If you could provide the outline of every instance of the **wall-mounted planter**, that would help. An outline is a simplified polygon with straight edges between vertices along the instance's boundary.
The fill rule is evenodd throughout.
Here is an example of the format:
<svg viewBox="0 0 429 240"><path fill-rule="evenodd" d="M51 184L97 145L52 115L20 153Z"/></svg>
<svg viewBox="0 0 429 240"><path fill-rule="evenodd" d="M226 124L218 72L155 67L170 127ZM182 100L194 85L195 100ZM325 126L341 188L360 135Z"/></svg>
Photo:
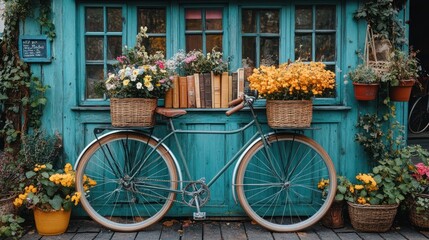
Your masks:
<svg viewBox="0 0 429 240"><path fill-rule="evenodd" d="M379 87L379 83L373 84L359 83L353 82L355 98L360 101L367 101L374 100L376 99Z"/></svg>
<svg viewBox="0 0 429 240"><path fill-rule="evenodd" d="M398 86L391 86L389 90L389 92L390 100L395 101L405 102L409 101L412 89L415 83L415 79L410 79L408 80L400 80Z"/></svg>

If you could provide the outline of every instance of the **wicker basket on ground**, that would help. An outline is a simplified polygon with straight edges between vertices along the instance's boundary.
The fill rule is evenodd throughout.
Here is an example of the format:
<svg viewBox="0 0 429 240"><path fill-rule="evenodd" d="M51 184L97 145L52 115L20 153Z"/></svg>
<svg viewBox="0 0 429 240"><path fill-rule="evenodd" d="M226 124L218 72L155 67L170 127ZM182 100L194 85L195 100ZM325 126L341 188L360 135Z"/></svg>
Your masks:
<svg viewBox="0 0 429 240"><path fill-rule="evenodd" d="M399 204L385 205L365 205L352 203L348 202L348 210L351 223L354 229L358 231L365 232L384 232L388 231L391 227L395 218Z"/></svg>

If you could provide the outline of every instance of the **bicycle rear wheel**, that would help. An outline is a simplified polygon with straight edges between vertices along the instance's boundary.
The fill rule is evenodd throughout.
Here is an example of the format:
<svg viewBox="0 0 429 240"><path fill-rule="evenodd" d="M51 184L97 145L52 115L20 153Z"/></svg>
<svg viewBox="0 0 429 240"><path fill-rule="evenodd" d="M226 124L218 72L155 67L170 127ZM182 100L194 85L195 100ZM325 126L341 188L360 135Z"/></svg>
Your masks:
<svg viewBox="0 0 429 240"><path fill-rule="evenodd" d="M82 207L93 220L105 227L117 231L138 231L155 223L163 217L172 205L176 194L172 190L177 189L177 170L171 155L163 146L158 146L155 150L158 141L145 135L130 131L121 131L102 136L85 149L78 160L76 171L76 186L78 191L84 193L81 197ZM96 182L95 186L88 188L89 178Z"/></svg>
<svg viewBox="0 0 429 240"><path fill-rule="evenodd" d="M411 109L409 114L408 123L408 127L411 133L421 133L425 131L429 126L429 110L428 106L429 100L428 95L427 95L420 97L416 100Z"/></svg>
<svg viewBox="0 0 429 240"><path fill-rule="evenodd" d="M321 219L328 209L333 201L336 190L336 175L334 166L329 156L323 148L313 140L302 135L288 134L272 134L267 139L269 147L265 148L261 139L246 152L237 170L236 183L237 196L243 209L251 218L262 226L272 231L283 232L299 231L313 225ZM322 196L322 192L318 188L318 182L322 179L329 179L329 188L327 196Z"/></svg>

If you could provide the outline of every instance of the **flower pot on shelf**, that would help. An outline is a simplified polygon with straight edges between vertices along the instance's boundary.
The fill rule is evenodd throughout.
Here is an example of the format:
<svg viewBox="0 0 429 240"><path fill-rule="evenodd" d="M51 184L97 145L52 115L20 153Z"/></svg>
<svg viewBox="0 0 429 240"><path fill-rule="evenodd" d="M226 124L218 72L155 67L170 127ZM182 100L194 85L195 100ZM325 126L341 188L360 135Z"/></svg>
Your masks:
<svg viewBox="0 0 429 240"><path fill-rule="evenodd" d="M429 228L429 210L427 209L418 211L417 208L416 202L412 202L409 213L409 218L412 225L417 227L420 228ZM417 194L417 196L415 197L419 197L424 199L429 200L429 194Z"/></svg>
<svg viewBox="0 0 429 240"><path fill-rule="evenodd" d="M312 119L312 100L267 100L266 105L266 110L268 125L272 128L302 128L309 127L311 123Z"/></svg>
<svg viewBox="0 0 429 240"><path fill-rule="evenodd" d="M376 99L379 87L379 83L372 84L362 83L353 82L354 90L354 92L356 100L365 101L369 101L374 100Z"/></svg>
<svg viewBox="0 0 429 240"><path fill-rule="evenodd" d="M36 207L33 211L36 228L39 235L47 235L45 236L58 235L63 233L67 230L69 223L71 212L71 210L67 211L62 210L54 211L56 210L50 211L44 211Z"/></svg>
<svg viewBox="0 0 429 240"><path fill-rule="evenodd" d="M354 229L358 231L365 232L384 232L388 231L391 227L395 218L399 204L385 205L369 205L357 204L348 202L348 210L351 223Z"/></svg>
<svg viewBox="0 0 429 240"><path fill-rule="evenodd" d="M112 126L117 127L152 127L155 123L154 119L154 115L157 104L157 99L141 98L110 98L110 111L112 123Z"/></svg>
<svg viewBox="0 0 429 240"><path fill-rule="evenodd" d="M400 80L398 86L391 86L389 89L389 95L391 100L394 101L398 101L405 102L409 101L412 89L415 83L415 81L414 79L410 79L408 80Z"/></svg>
<svg viewBox="0 0 429 240"><path fill-rule="evenodd" d="M322 225L329 228L340 228L344 227L344 223L343 210L345 202L343 201L339 201L335 200L332 204L328 211L324 216L321 221Z"/></svg>

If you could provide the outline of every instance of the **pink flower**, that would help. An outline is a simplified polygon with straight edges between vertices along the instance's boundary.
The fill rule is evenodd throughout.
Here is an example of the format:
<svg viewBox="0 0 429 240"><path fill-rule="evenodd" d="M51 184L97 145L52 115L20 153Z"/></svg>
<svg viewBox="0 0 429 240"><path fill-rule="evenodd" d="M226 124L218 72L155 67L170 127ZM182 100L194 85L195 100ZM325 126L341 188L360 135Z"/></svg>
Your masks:
<svg viewBox="0 0 429 240"><path fill-rule="evenodd" d="M194 55L190 56L186 58L185 59L184 61L186 61L184 62L188 64L196 60L198 58Z"/></svg>
<svg viewBox="0 0 429 240"><path fill-rule="evenodd" d="M165 69L165 66L163 61L162 61L159 60L155 62L156 66L157 64L160 69Z"/></svg>
<svg viewBox="0 0 429 240"><path fill-rule="evenodd" d="M125 56L120 56L116 58L116 60L123 64L126 60L128 58Z"/></svg>

